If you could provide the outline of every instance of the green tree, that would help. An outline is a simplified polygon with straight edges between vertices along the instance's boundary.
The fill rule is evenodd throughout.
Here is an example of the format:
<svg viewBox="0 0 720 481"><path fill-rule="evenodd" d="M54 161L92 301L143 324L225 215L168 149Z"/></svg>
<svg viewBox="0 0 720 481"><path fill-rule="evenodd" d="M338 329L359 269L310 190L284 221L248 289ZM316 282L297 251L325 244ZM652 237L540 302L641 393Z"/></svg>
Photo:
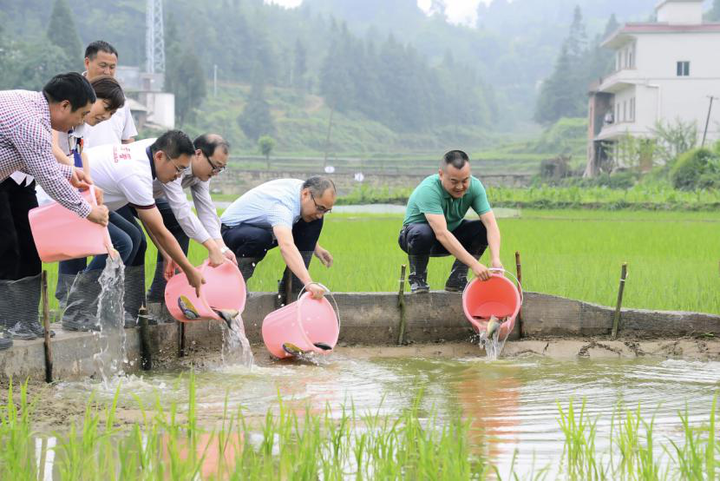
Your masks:
<svg viewBox="0 0 720 481"><path fill-rule="evenodd" d="M261 153L266 157L267 169L270 170L270 156L274 148L276 143L274 139L267 135L262 135L258 140L258 146Z"/></svg>
<svg viewBox="0 0 720 481"><path fill-rule="evenodd" d="M260 70L258 69L253 82L247 103L237 120L240 127L248 138L256 142L261 136L274 134L275 130L268 102L265 98L264 90L265 88Z"/></svg>
<svg viewBox="0 0 720 481"><path fill-rule="evenodd" d="M179 57L168 58L166 66L166 88L175 95L175 108L177 121L181 127L188 121L194 120L195 113L206 96L206 79L199 59L188 46Z"/></svg>
<svg viewBox="0 0 720 481"><path fill-rule="evenodd" d="M710 11L707 13L706 18L708 21L715 22L720 22L720 0L714 0L713 5Z"/></svg>
<svg viewBox="0 0 720 481"><path fill-rule="evenodd" d="M67 59L67 65L65 70L70 70L79 66L82 52L81 42L77 31L72 13L68 5L66 0L55 0L48 27L47 36L50 41L64 52Z"/></svg>
<svg viewBox="0 0 720 481"><path fill-rule="evenodd" d="M294 88L301 91L305 89L306 85L307 63L307 54L306 49L299 37L296 41L294 51L294 57L292 75L292 84Z"/></svg>

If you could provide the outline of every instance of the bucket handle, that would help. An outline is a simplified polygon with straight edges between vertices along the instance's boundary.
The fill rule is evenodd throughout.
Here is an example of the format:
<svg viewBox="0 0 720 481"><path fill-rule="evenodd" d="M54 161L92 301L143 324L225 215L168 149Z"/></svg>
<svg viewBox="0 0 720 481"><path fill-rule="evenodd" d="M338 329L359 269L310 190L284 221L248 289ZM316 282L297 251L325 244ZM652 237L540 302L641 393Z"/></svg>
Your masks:
<svg viewBox="0 0 720 481"><path fill-rule="evenodd" d="M504 275L508 275L516 282L519 289L519 291L521 299L520 303L523 304L524 300L524 292L521 284L515 275L508 271L502 268L489 268L488 270L492 272L496 272Z"/></svg>
<svg viewBox="0 0 720 481"><path fill-rule="evenodd" d="M318 282L312 282L302 287L302 288L299 294L297 300L300 300L300 298L306 289L307 285L311 285L312 284L317 285L321 287L325 290L332 300L335 309L336 315L338 322L338 328L341 329L341 321L339 309L338 305L332 293L329 288L322 284Z"/></svg>

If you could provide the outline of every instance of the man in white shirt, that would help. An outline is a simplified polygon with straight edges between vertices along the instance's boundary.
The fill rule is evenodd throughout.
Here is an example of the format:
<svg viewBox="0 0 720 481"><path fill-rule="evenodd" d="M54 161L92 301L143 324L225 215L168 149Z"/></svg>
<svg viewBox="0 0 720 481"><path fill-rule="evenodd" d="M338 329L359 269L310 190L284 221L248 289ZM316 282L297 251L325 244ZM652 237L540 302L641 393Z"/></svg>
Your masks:
<svg viewBox="0 0 720 481"><path fill-rule="evenodd" d="M303 286L315 298L323 297L324 289L312 281L308 269L313 253L327 267L332 266L333 256L318 243L323 224L324 215L330 212L336 200L336 190L333 182L327 177L312 177L305 181L294 179L279 179L268 182L252 189L233 202L221 217L223 240L235 253L241 271L246 281L253 275L256 264L262 260L270 249L279 246L288 270L293 274L291 293L298 293ZM279 287L280 299L285 295L284 275Z"/></svg>
<svg viewBox="0 0 720 481"><path fill-rule="evenodd" d="M123 106L115 112L109 120L95 126L88 131L85 136L86 141L91 147L109 144L124 143L132 143L137 132L128 101ZM115 76L119 56L117 50L110 44L101 40L90 43L86 48L84 61L86 70L85 75L91 81L96 77L103 75Z"/></svg>
<svg viewBox="0 0 720 481"><path fill-rule="evenodd" d="M162 217L155 204L153 192L153 182L156 178L162 183L174 182L187 170L195 151L191 140L181 131L173 130L165 133L156 139L148 139L128 145L108 145L91 148L85 152L92 166L94 183L103 190L105 203L110 210L119 211L126 206L135 211L162 255L171 259L186 275L190 284L199 292L200 286L205 282L201 273L188 260L177 241L164 225ZM139 248L133 259L128 259L125 275L125 297L126 327L132 327L136 321L138 311L144 300L144 249ZM90 268L78 277L77 283L84 279L91 279L78 289L74 287L68 298L68 306L62 322L71 310L69 321L78 318L76 310L85 310L84 314L92 317L92 302L99 293L99 284L92 282L96 271ZM140 229L133 217L122 216Z"/></svg>
<svg viewBox="0 0 720 481"><path fill-rule="evenodd" d="M211 266L216 266L227 260L237 263L234 253L225 244L221 235L221 225L216 208L210 193L210 179L225 170L229 156L229 144L218 134L203 134L193 141L196 154L191 162L190 169L178 180L164 184L155 179L153 186L156 204L163 217L164 224L176 238L187 255L190 238L207 248ZM164 274L166 261L158 252L154 279L148 294L148 301L150 305L163 302L166 282ZM193 211L185 193L186 188L190 189L197 215Z"/></svg>

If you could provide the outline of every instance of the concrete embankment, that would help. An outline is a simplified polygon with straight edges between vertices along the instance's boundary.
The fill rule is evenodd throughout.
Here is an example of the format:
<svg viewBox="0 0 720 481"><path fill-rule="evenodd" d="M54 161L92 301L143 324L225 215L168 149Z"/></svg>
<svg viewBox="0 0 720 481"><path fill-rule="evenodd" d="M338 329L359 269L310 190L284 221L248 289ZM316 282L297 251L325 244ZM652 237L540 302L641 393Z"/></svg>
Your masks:
<svg viewBox="0 0 720 481"><path fill-rule="evenodd" d="M593 304L527 291L522 312L522 327L523 339L519 339L520 322L515 328L503 352L504 357L524 355L542 355L556 357L633 357L647 355L701 359L720 359L720 316L700 313L623 309L618 340L610 341L614 309ZM374 355L441 355L460 356L470 352L480 355L477 347L472 345L474 334L462 311L460 294L433 292L428 295L405 297L406 311L405 347L397 347L401 317L396 293L335 293L340 313L341 327L338 350L361 345L365 352ZM52 341L54 379L70 379L98 375L94 355L100 347L96 335L89 333L68 333L54 325L57 335ZM11 349L0 352L0 378L45 380L45 362L43 340L17 341ZM184 343L186 355L191 358L196 353L220 350L224 326L218 322L201 321L185 324ZM275 308L275 295L268 293L254 293L249 299L243 317L247 336L257 353L267 352L262 344L261 327L263 318ZM167 323L149 327L154 359L167 360L178 356L181 339L179 323ZM139 369L140 346L139 330L126 330L126 346L128 361L125 372Z"/></svg>

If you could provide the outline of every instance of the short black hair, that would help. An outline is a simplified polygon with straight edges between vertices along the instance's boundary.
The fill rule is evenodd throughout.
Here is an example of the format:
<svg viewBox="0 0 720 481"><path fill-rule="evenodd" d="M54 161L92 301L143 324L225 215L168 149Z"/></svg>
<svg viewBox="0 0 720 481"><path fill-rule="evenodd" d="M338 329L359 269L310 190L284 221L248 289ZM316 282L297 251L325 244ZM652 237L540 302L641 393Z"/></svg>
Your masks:
<svg viewBox="0 0 720 481"><path fill-rule="evenodd" d="M207 133L199 136L194 140L194 148L201 150L204 155L209 158L212 157L218 148L222 148L225 154L229 153L230 144L219 135Z"/></svg>
<svg viewBox="0 0 720 481"><path fill-rule="evenodd" d="M73 111L74 111L96 101L96 95L94 90L89 81L82 75L76 72L70 72L56 75L44 86L42 91L49 103L58 103L66 100L69 101Z"/></svg>
<svg viewBox="0 0 720 481"><path fill-rule="evenodd" d="M452 150L444 154L440 167L445 171L450 164L455 168L458 169L464 168L465 164L469 162L469 158L467 154L463 151L459 150Z"/></svg>
<svg viewBox="0 0 720 481"><path fill-rule="evenodd" d="M331 188L336 193L336 188L334 182L330 178L322 176L314 176L307 179L302 185L302 189L308 188L313 195L317 197L321 197L327 189Z"/></svg>
<svg viewBox="0 0 720 481"><path fill-rule="evenodd" d="M153 155L158 151L162 151L171 159L176 159L183 155L193 156L195 152L192 141L190 139L185 133L179 130L169 130L161 135L150 147L151 153Z"/></svg>
<svg viewBox="0 0 720 481"><path fill-rule="evenodd" d="M101 40L98 40L91 43L86 47L85 54L85 58L92 60L96 57L98 52L101 51L111 54L114 54L118 59L119 57L118 51L112 45L105 41Z"/></svg>
<svg viewBox="0 0 720 481"><path fill-rule="evenodd" d="M108 110L115 111L122 107L125 102L125 97L122 88L116 79L110 76L99 76L90 81L98 99L104 100Z"/></svg>

